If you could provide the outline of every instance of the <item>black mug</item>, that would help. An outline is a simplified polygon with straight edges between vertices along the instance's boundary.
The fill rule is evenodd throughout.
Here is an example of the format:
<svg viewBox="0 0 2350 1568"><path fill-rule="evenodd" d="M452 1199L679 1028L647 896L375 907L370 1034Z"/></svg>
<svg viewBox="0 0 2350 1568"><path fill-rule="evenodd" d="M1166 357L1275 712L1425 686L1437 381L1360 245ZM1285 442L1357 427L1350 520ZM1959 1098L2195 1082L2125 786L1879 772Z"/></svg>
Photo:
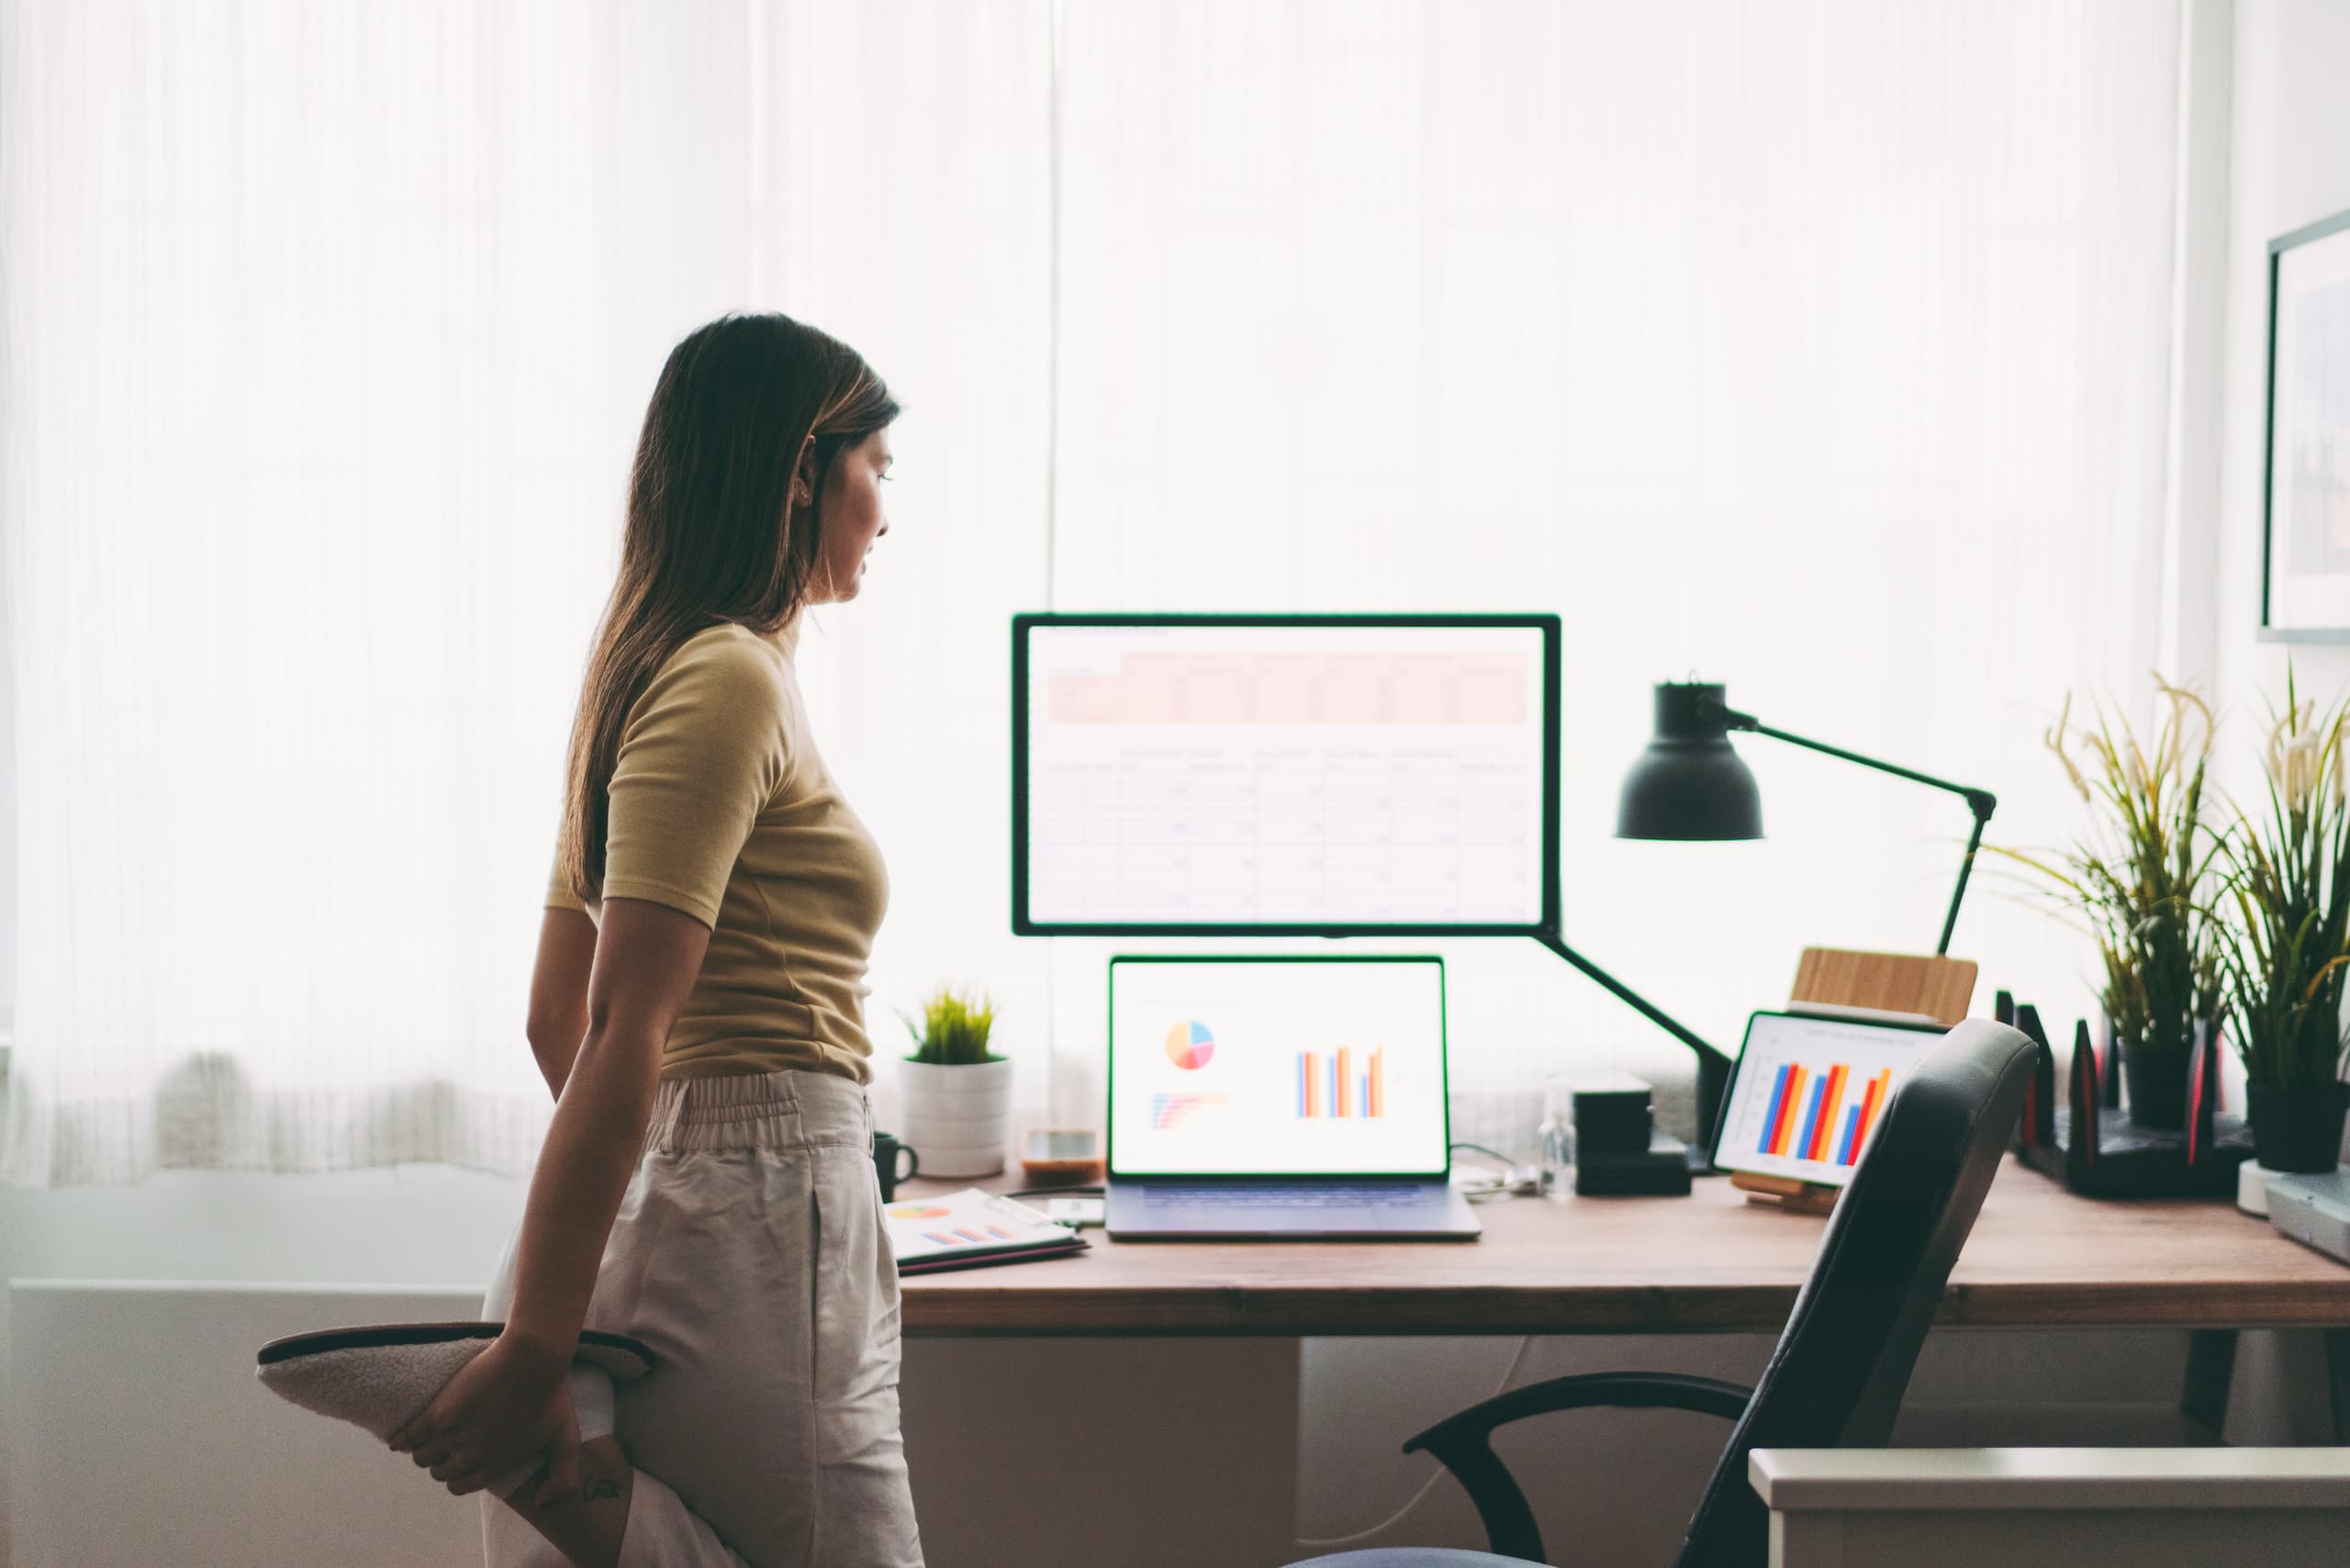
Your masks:
<svg viewBox="0 0 2350 1568"><path fill-rule="evenodd" d="M877 1131L873 1136L873 1152L881 1194L885 1202L893 1201L898 1182L912 1179L919 1173L919 1155L912 1147L901 1143L894 1134ZM910 1157L912 1164L901 1173L898 1169L900 1154Z"/></svg>

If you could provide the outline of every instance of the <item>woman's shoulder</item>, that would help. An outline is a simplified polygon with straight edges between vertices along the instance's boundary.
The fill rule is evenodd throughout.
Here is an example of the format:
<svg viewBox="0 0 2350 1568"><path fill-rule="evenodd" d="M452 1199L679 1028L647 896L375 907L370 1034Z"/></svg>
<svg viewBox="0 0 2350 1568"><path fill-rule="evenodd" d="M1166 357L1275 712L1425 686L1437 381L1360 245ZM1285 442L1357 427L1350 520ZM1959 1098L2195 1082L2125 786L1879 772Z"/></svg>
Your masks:
<svg viewBox="0 0 2350 1568"><path fill-rule="evenodd" d="M665 660L643 693L647 703L667 705L673 702L709 703L722 711L755 710L778 713L790 696L789 666L779 649L768 639L743 626L727 623L695 633Z"/></svg>
<svg viewBox="0 0 2350 1568"><path fill-rule="evenodd" d="M784 677L789 665L776 641L738 623L725 622L696 633L680 644L661 667L664 673L673 670L697 670L723 676L734 674L772 683Z"/></svg>

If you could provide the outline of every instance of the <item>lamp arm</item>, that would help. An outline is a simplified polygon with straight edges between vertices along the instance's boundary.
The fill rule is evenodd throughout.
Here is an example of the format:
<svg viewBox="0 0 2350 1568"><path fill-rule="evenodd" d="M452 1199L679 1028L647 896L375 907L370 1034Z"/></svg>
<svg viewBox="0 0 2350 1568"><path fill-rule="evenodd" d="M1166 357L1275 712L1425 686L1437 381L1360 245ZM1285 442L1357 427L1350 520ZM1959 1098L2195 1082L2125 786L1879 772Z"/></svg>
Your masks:
<svg viewBox="0 0 2350 1568"><path fill-rule="evenodd" d="M1698 1117L1698 1146L1690 1151L1693 1169L1710 1169L1710 1156L1715 1141L1721 1100L1727 1086L1730 1058L1563 942L1554 930L1536 931L1535 939L1695 1053L1698 1070L1695 1100Z"/></svg>
<svg viewBox="0 0 2350 1568"><path fill-rule="evenodd" d="M1935 953L1937 957L1947 955L1959 909L1994 801L1986 793L1981 797L1984 803L1975 809L1974 824L1965 854L1962 861L1953 896ZM1970 804L1974 804L1974 796L1981 792L1970 792Z"/></svg>
<svg viewBox="0 0 2350 1568"><path fill-rule="evenodd" d="M1751 715L1716 703L1721 719L1729 729L1759 734L1965 798L1974 818L1974 825L1935 955L1946 955L1961 903L1986 823L1996 809L1996 796L1989 791L1960 784L1762 724Z"/></svg>

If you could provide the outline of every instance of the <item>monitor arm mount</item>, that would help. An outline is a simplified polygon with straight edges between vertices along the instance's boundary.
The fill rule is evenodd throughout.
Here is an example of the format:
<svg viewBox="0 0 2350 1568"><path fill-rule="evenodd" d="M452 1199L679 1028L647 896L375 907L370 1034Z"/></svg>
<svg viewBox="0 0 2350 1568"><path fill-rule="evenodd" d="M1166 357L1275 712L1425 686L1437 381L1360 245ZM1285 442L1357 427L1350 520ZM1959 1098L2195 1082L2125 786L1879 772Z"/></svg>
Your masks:
<svg viewBox="0 0 2350 1568"><path fill-rule="evenodd" d="M1695 1097L1697 1115L1697 1138L1688 1152L1693 1170L1711 1170L1711 1156L1731 1064L1728 1056L1565 943L1552 925L1534 932L1536 940L1695 1053L1697 1070Z"/></svg>

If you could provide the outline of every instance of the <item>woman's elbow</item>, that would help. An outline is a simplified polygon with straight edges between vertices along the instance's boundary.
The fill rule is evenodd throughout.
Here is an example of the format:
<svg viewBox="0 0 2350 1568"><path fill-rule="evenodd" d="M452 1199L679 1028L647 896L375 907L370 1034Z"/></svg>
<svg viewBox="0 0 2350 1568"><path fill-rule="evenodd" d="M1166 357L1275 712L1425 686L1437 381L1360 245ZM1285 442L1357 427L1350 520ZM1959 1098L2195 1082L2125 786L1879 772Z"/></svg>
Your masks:
<svg viewBox="0 0 2350 1568"><path fill-rule="evenodd" d="M533 1012L525 1021L525 1036L535 1057L543 1061L553 1055L559 1057L567 1056L576 1050L584 1033L584 1023L575 1018L559 1018Z"/></svg>

